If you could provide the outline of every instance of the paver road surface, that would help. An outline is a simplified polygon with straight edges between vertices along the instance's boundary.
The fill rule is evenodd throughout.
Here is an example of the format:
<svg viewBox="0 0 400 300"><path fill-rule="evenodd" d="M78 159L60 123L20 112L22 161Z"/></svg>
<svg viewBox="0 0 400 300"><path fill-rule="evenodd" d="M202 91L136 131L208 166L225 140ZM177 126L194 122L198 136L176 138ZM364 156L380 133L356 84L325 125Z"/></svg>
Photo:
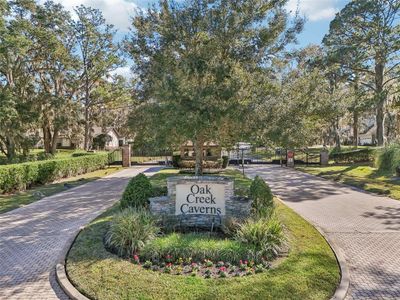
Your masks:
<svg viewBox="0 0 400 300"><path fill-rule="evenodd" d="M46 198L26 206L0 215L0 300L19 299L23 300L34 299L42 300L53 299L68 299L59 286L55 278L55 265L64 246L80 227L86 224L119 199L129 179L141 172L150 174L157 169L137 167L127 169L103 178Z"/></svg>
<svg viewBox="0 0 400 300"><path fill-rule="evenodd" d="M253 165L246 168L246 174L252 177L259 175L269 184L273 191L290 207L324 231L343 251L350 271L350 288L346 299L400 299L400 201L367 193L362 191L304 173L283 167L271 165Z"/></svg>

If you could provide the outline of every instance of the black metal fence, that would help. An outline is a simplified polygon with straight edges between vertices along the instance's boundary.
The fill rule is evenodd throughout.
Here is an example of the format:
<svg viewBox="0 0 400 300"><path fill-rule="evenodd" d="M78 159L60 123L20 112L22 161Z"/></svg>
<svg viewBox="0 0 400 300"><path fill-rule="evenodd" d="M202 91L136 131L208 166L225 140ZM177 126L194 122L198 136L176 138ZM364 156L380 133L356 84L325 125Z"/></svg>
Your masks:
<svg viewBox="0 0 400 300"><path fill-rule="evenodd" d="M287 149L279 148L274 149L266 147L254 147L246 149L235 149L228 152L230 164L286 164L287 160ZM294 158L295 164L301 164L305 165L320 164L320 158L319 149L291 149L294 153Z"/></svg>
<svg viewBox="0 0 400 300"><path fill-rule="evenodd" d="M131 163L137 165L155 165L153 164L160 165L171 164L172 160L173 152L168 150L154 151L142 150L138 150L132 149L131 152Z"/></svg>

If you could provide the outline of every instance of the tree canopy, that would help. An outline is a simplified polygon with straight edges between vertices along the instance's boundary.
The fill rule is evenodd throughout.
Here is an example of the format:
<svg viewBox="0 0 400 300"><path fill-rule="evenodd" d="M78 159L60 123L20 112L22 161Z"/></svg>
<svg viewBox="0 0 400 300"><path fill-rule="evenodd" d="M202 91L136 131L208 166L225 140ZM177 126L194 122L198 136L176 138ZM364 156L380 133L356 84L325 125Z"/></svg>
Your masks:
<svg viewBox="0 0 400 300"><path fill-rule="evenodd" d="M171 1L161 1L158 9L154 7L135 17L133 21L134 29L126 43L126 47L135 63L133 72L137 75L136 88L138 99L144 102L140 108L149 112L152 127L169 137L165 142L170 143L181 143L188 139L195 143L196 163L196 174L202 173L203 144L208 141L223 142L229 133L237 134L237 142L242 125L246 120L254 102L259 100L260 89L267 84L265 73L271 63L271 57L279 55L287 44L294 41L296 33L302 29L302 20L295 20L293 26L289 26L289 17L284 8L286 1L221 1L189 0L182 3Z"/></svg>

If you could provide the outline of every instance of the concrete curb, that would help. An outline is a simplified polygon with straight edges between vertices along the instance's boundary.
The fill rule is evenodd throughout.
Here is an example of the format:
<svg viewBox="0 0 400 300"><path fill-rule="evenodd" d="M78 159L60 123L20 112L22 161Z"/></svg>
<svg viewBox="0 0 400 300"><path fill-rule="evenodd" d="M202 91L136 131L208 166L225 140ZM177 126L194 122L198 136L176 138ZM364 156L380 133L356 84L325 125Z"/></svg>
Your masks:
<svg viewBox="0 0 400 300"><path fill-rule="evenodd" d="M309 220L303 216L299 215L304 219L312 225L321 235L326 241L332 250L335 256L340 268L340 273L341 277L340 282L334 294L330 300L341 300L345 299L346 295L347 295L350 284L350 275L345 256L343 252L340 247L338 247L333 237L329 237L322 229L314 224ZM280 198L275 196L283 205L287 206Z"/></svg>
<svg viewBox="0 0 400 300"><path fill-rule="evenodd" d="M76 289L70 281L67 274L65 265L68 254L71 248L79 234L86 226L82 226L77 230L74 233L68 240L65 244L64 248L62 249L55 268L55 273L56 279L63 291L68 295L70 299L75 300L91 300L85 296ZM108 206L110 207L104 208L101 212L100 210L98 215L86 224L89 224L95 219L113 205ZM144 168L144 171L146 171L150 168ZM85 185L83 185L74 188L79 188ZM113 175L111 174L103 178ZM124 170L128 168L123 168Z"/></svg>
<svg viewBox="0 0 400 300"><path fill-rule="evenodd" d="M337 245L333 238L328 236L322 229L317 226L312 225L317 229L327 242L331 248L335 256L340 268L341 278L340 282L336 290L334 295L332 296L331 300L341 300L345 299L346 295L347 295L350 284L350 275L346 260L343 251Z"/></svg>
<svg viewBox="0 0 400 300"><path fill-rule="evenodd" d="M334 294L330 300L344 300L347 294L350 284L350 275L346 260L343 251L337 245L333 237L329 237L322 229L314 224L305 217L300 216L312 225L322 236L326 241L332 250L335 256L340 268L341 277L340 282ZM62 289L72 300L90 300L76 289L70 281L67 275L65 265L68 254L72 246L79 234L85 227L83 226L76 231L66 243L62 250L55 268L56 278ZM287 206L279 197L275 197L284 205ZM312 176L311 174L307 174Z"/></svg>
<svg viewBox="0 0 400 300"><path fill-rule="evenodd" d="M59 258L55 268L55 273L57 281L62 289L68 296L71 300L90 300L82 294L73 286L68 277L66 271L65 265L68 254L72 246L79 234L84 228L83 226L76 231L66 243L62 250Z"/></svg>
<svg viewBox="0 0 400 300"><path fill-rule="evenodd" d="M341 277L340 282L334 294L331 298L331 300L343 300L346 296L349 288L350 282L350 276L349 271L345 257L343 251L337 245L333 238L328 236L320 227L316 226L308 220L302 216L301 217L314 226L326 241L332 250L335 256L340 268ZM72 246L79 234L85 227L81 227L69 240L66 244L61 254L58 262L56 266L56 278L61 287L66 294L73 300L91 300L85 296L78 291L72 284L69 279L66 273L65 265L67 256ZM286 205L282 200L276 197L284 205Z"/></svg>

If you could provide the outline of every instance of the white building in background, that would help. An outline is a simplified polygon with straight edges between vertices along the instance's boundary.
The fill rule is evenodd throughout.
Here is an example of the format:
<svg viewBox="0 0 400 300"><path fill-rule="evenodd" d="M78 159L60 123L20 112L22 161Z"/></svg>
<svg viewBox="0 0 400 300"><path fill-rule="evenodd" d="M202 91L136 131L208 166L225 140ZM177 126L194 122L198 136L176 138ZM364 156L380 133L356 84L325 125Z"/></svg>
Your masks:
<svg viewBox="0 0 400 300"><path fill-rule="evenodd" d="M63 133L61 133L56 141L57 149L82 149L84 145L83 144L83 138L75 138ZM125 143L125 138L119 134L117 130L113 128L106 128L106 134L111 138L106 143L105 149L110 150L117 148ZM98 126L94 126L92 130L92 137L95 138L100 135L104 133L102 128ZM42 131L39 131L39 136L41 140L36 144L36 148L43 148L43 135Z"/></svg>

